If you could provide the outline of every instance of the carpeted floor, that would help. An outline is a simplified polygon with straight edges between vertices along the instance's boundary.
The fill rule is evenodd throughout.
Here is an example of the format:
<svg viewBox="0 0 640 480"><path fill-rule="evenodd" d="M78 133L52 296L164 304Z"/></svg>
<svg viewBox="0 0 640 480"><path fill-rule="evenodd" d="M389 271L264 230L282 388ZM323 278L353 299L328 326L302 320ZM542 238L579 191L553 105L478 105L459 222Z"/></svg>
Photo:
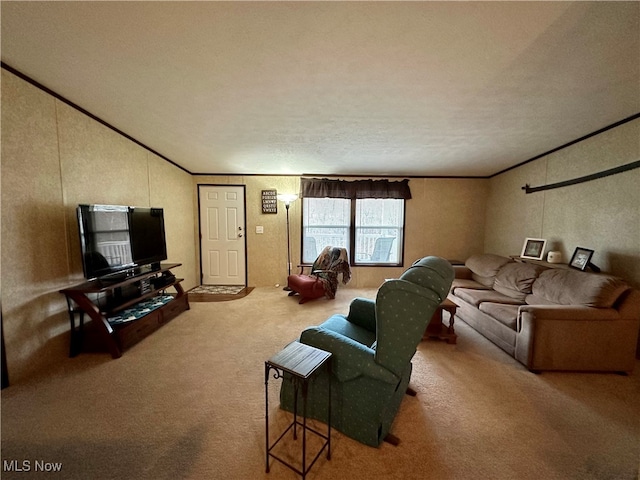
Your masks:
<svg viewBox="0 0 640 480"><path fill-rule="evenodd" d="M352 296L374 297L375 290L339 289L336 300L318 299L303 305L280 289L258 288L239 301L198 303L115 360L107 354L91 353L52 361L48 369L29 379L13 379L13 385L2 391L2 479L138 479L161 480L190 479L235 479L293 480L301 477L272 460L270 474L265 474L265 408L264 361L296 337L304 327L320 323L333 313L346 313ZM311 480L335 479L534 480L637 480L640 454L640 361L633 375L578 373L532 373L462 322L455 322L459 342L454 346L438 340L422 341L415 356L411 385L419 394L405 397L391 431L402 440L399 446L366 447L334 430L330 462L322 455L307 477ZM269 381L270 420L273 436L290 421L290 415L278 409L279 380ZM36 461L61 463L61 473L35 472ZM300 443L290 441L285 453L293 459L299 452ZM7 466L29 464L30 472L9 472Z"/></svg>

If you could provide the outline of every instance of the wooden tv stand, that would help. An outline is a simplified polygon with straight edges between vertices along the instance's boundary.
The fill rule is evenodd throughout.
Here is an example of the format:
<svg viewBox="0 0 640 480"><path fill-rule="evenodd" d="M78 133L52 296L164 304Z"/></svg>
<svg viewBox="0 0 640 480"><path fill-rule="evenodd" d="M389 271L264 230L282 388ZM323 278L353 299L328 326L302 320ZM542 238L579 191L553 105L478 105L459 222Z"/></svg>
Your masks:
<svg viewBox="0 0 640 480"><path fill-rule="evenodd" d="M172 277L170 270L182 264L161 264L159 269L153 270L149 267L142 267L132 273L110 279L96 279L71 287L59 291L66 295L71 326L70 337L70 357L76 356L82 349L85 313L92 319L102 342L108 349L113 358L120 358L124 350L141 340L189 308L188 297L180 284L184 279ZM169 288L175 289L176 293L169 296L164 291ZM76 317L80 318L76 325Z"/></svg>

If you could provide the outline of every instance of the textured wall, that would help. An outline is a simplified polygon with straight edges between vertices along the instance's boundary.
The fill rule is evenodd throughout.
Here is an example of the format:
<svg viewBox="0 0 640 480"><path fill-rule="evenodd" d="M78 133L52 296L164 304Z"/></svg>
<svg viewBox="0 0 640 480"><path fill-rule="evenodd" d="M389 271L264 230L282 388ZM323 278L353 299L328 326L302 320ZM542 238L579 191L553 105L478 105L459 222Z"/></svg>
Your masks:
<svg viewBox="0 0 640 480"><path fill-rule="evenodd" d="M171 271L178 277L185 279L182 285L185 291L199 284L199 270L196 253L196 245L192 235L197 226L194 219L194 213L197 209L197 205L193 200L193 186L192 177L163 159L148 152L148 172L150 196L148 202L150 206L163 206L165 218L168 262L179 263L183 265Z"/></svg>
<svg viewBox="0 0 640 480"><path fill-rule="evenodd" d="M55 114L56 102L52 97L36 89L26 87L23 82L2 71L2 247L2 316L9 373L12 382L30 367L44 357L49 361L57 356L65 355L65 346L61 338L68 329L64 298L58 292L68 275L66 222L60 178Z"/></svg>
<svg viewBox="0 0 640 480"><path fill-rule="evenodd" d="M196 202L198 193L197 185L245 185L246 208L245 212L246 218L247 262L248 282L249 286L273 286L277 284L282 284L286 281L287 267L286 211L283 204L279 201L277 214L262 214L261 203L261 190L277 189L278 193L297 193L300 189L299 177L279 176L195 176L194 181L195 186L194 191ZM299 221L294 220L300 217L300 201L296 201L291 206L289 211L291 228L291 245L292 271L295 271L300 255L300 236ZM256 234L256 226L264 226L264 234ZM196 224L200 223L196 213Z"/></svg>
<svg viewBox="0 0 640 480"><path fill-rule="evenodd" d="M487 213L485 250L504 255L520 255L525 237L538 237L548 239L547 247L561 251L566 263L570 258L576 246L595 250L592 262L606 272L620 276L640 288L640 169L634 170L576 185L529 194L525 194L521 187L526 184L537 186L569 180L640 160L640 119L632 121L505 173L491 179Z"/></svg>
<svg viewBox="0 0 640 480"><path fill-rule="evenodd" d="M75 209L78 203L107 203L165 207L169 260L185 264L176 272L185 278L185 289L196 285L195 247L190 234L194 229L193 186L191 176L60 101L2 69L2 286L2 313L10 380L14 382L36 370L41 365L67 356L69 323L64 296L58 290L83 280ZM184 231L190 232L185 243Z"/></svg>
<svg viewBox="0 0 640 480"><path fill-rule="evenodd" d="M484 237L484 216L489 180L445 179L411 179L409 183L413 198L406 203L405 266L426 255L434 255L463 260L471 254L482 252ZM278 176L198 176L193 178L196 184L233 184L246 186L246 200L248 268L248 282L250 286L267 286L282 285L286 283L287 265L286 211L283 204L279 202L277 214L261 214L261 190L275 189L280 193L298 193L300 189L300 177ZM405 269L398 267L354 267L350 287L377 287L387 278L399 276ZM290 210L292 271L295 272L300 259L302 202L298 200L291 205ZM256 234L254 228L259 225L264 227L264 234Z"/></svg>

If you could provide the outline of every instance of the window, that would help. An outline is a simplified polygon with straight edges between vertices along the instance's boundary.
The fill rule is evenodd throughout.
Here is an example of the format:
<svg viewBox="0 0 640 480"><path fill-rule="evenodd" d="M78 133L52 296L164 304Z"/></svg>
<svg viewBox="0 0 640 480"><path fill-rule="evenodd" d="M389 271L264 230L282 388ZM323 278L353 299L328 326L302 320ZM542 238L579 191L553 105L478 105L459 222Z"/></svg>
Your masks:
<svg viewBox="0 0 640 480"><path fill-rule="evenodd" d="M303 244L303 263L312 263L323 248L329 245L347 248L352 265L402 265L404 215L405 199L385 199L303 198L303 220L302 224Z"/></svg>
<svg viewBox="0 0 640 480"><path fill-rule="evenodd" d="M406 200L411 199L411 195L408 178L400 181L378 180L362 180L348 181L342 180L301 178L301 192L303 200L302 237L302 263L312 263L326 246L346 247L352 265L383 265L402 266L404 248L404 213Z"/></svg>
<svg viewBox="0 0 640 480"><path fill-rule="evenodd" d="M404 199L356 199L355 204L355 249L354 264L388 264L397 265L402 264L401 260L404 217Z"/></svg>

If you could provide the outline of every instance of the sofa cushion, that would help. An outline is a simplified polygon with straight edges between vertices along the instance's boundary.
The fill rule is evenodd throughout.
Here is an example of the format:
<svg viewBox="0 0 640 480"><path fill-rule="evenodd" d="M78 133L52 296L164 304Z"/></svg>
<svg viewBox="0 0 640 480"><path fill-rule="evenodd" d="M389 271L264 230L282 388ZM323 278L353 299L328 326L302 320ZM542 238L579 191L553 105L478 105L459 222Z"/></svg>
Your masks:
<svg viewBox="0 0 640 480"><path fill-rule="evenodd" d="M480 254L476 255L473 255L466 260L465 265L472 273L472 279L485 286L492 287L494 282L495 277L502 266L513 261L509 258L491 254Z"/></svg>
<svg viewBox="0 0 640 480"><path fill-rule="evenodd" d="M479 309L503 324L514 330L516 329L517 319L519 307L518 305L510 305L488 302L484 302L480 304Z"/></svg>
<svg viewBox="0 0 640 480"><path fill-rule="evenodd" d="M451 290L452 293L455 293L458 288L480 289L489 290L491 289L491 287L483 285L471 279L454 279L452 283Z"/></svg>
<svg viewBox="0 0 640 480"><path fill-rule="evenodd" d="M534 282L532 288L532 297L526 299L528 303L544 300L550 304L571 305L581 305L604 308L612 307L621 294L631 288L620 279L609 275L597 274L572 270L550 269L542 272Z"/></svg>
<svg viewBox="0 0 640 480"><path fill-rule="evenodd" d="M481 303L486 302L499 303L515 305L522 305L524 302L502 294L493 290L478 290L474 289L458 288L455 293L455 296L474 306L478 307Z"/></svg>
<svg viewBox="0 0 640 480"><path fill-rule="evenodd" d="M525 297L525 303L529 305L559 305L556 303L551 301L546 298L536 295L530 294Z"/></svg>
<svg viewBox="0 0 640 480"><path fill-rule="evenodd" d="M500 293L524 302L526 296L532 292L532 286L535 280L538 276L545 268L537 265L526 263L513 262L505 264L496 275L493 288Z"/></svg>

